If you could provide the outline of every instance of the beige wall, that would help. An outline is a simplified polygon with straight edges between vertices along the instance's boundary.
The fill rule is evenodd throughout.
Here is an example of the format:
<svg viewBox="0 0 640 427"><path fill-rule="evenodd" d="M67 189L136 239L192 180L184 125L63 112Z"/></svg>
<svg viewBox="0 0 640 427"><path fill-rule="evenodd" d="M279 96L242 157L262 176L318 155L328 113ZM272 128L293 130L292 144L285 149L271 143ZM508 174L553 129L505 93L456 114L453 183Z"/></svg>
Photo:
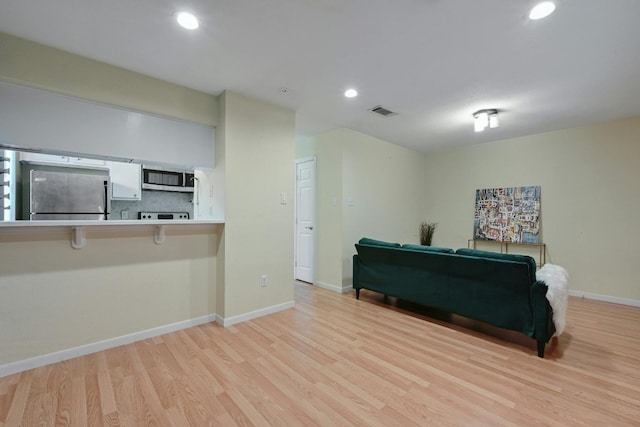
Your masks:
<svg viewBox="0 0 640 427"><path fill-rule="evenodd" d="M196 226L190 229L168 229L164 244L154 244L152 227L133 226L123 230L106 233L89 228L87 246L80 250L71 249L69 231L62 231L33 234L10 234L3 230L0 237L0 365L121 336L215 313L216 299L216 257L218 232L211 226Z"/></svg>
<svg viewBox="0 0 640 427"><path fill-rule="evenodd" d="M435 236L435 243L456 248L466 247L467 239L472 237L475 189L511 186L541 185L541 196L542 241L547 244L548 262L564 266L571 275L570 289L577 291L640 301L640 289L637 285L637 238L640 234L640 224L637 214L640 210L640 200L638 186L640 182L640 117L590 126L547 133L484 144L464 149L428 154L425 159L426 181L423 191L425 216L440 224Z"/></svg>
<svg viewBox="0 0 640 427"><path fill-rule="evenodd" d="M637 185L640 180L640 145L637 141L640 134L640 117L584 127L546 133L435 153L420 154L346 129L334 130L298 143L297 156L316 155L318 163L317 218L319 234L317 241L316 280L339 288L338 275L343 286L350 283L352 245L362 236L401 242L419 242L417 225L423 220L438 222L433 244L456 248L465 247L472 234L475 190L479 188L536 185L542 186L541 239L547 246L547 262L563 265L571 275L570 287L573 292L640 302L640 292L635 275L635 236L640 235L640 225L636 214L640 209ZM536 250L517 249L538 258ZM337 197L338 206L331 206L331 197ZM351 197L354 206L346 206Z"/></svg>
<svg viewBox="0 0 640 427"><path fill-rule="evenodd" d="M217 97L127 70L9 35L0 32L0 79L15 83L100 102L214 126L218 124L218 106Z"/></svg>
<svg viewBox="0 0 640 427"><path fill-rule="evenodd" d="M425 185L423 155L413 150L408 149L353 131L345 130L344 140L343 181L343 203L344 207L343 224L343 285L352 285L352 256L355 252L354 244L363 236L404 243L419 243L418 226L423 219L421 210L422 206L421 188ZM353 202L353 206L347 206L350 198Z"/></svg>
<svg viewBox="0 0 640 427"><path fill-rule="evenodd" d="M223 92L218 98L220 115L217 130L217 134L215 150L215 167L211 175L212 180L214 184L214 199L213 203L214 210L213 214L220 218L228 218L225 207L226 199L226 144L225 129L226 113L225 109L226 97L226 93ZM226 261L225 254L225 244L226 238L225 227L222 227L218 242L218 248L216 260L216 314L223 318L225 311L225 282L226 272L225 265Z"/></svg>
<svg viewBox="0 0 640 427"><path fill-rule="evenodd" d="M277 107L228 91L223 96L224 123L220 131L224 134L225 166L225 209L226 221L224 233L224 313L217 313L227 319L247 313L282 304L293 302L293 222L295 166L295 116L292 110ZM265 288L260 286L260 279L263 274L267 274L268 284ZM282 192L286 193L289 203L283 206L280 202Z"/></svg>
<svg viewBox="0 0 640 427"><path fill-rule="evenodd" d="M307 142L308 148L306 155L316 155L316 214L315 235L316 242L315 259L315 283L326 286L334 287L342 285L342 261L341 257L343 228L343 192L342 187L343 176L342 165L343 159L342 130L336 130L316 136Z"/></svg>
<svg viewBox="0 0 640 427"><path fill-rule="evenodd" d="M19 235L0 229L0 352L0 365L53 352L216 313L218 289L217 276L224 267L216 259L224 226L216 226L215 230L183 231L177 232L170 226L164 245L154 244L152 229L142 232L131 229L118 234L89 232L87 247L81 250L73 250L69 243L69 230L51 235L49 231ZM159 80L0 33L0 79L92 100L211 125L218 124L218 98ZM223 211L225 206L218 204L214 209ZM225 198L216 194L214 202Z"/></svg>
<svg viewBox="0 0 640 427"><path fill-rule="evenodd" d="M299 153L307 155L311 152L317 156L317 207L316 280L334 288L350 287L352 280L352 256L355 252L354 244L363 236L406 243L418 243L418 226L422 219L422 188L424 184L423 154L347 129L339 129L325 133L300 144ZM332 205L335 197L336 205ZM349 205L351 199L354 205Z"/></svg>
<svg viewBox="0 0 640 427"><path fill-rule="evenodd" d="M165 244L155 245L152 230L140 233L130 229L118 235L104 232L89 234L87 247L81 250L70 249L68 229L53 235L49 231L18 235L0 232L0 321L12 327L0 329L0 365L199 317L216 314L227 319L293 302L293 225L295 125L294 112L230 93L215 97L0 33L0 79L103 102L217 126L216 168L207 175L207 184L214 185L214 196L204 207L213 211L210 216L226 218L227 224L196 232L168 230ZM280 204L281 192L287 193L289 205ZM259 277L265 273L269 284L261 288Z"/></svg>

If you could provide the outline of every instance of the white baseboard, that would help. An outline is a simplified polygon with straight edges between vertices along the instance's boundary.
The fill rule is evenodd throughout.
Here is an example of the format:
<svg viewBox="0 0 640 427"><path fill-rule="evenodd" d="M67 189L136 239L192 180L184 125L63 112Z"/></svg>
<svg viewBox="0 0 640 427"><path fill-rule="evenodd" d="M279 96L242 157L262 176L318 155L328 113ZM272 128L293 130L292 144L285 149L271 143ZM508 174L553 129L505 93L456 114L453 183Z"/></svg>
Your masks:
<svg viewBox="0 0 640 427"><path fill-rule="evenodd" d="M294 307L295 303L294 301L291 301L279 304L243 314L226 318L216 315L214 320L219 324L225 327L264 316L288 309Z"/></svg>
<svg viewBox="0 0 640 427"><path fill-rule="evenodd" d="M614 303L636 307L640 307L640 300L629 299L625 298L604 295L584 292L580 291L570 290L569 295L577 297L590 299Z"/></svg>
<svg viewBox="0 0 640 427"><path fill-rule="evenodd" d="M352 285L340 286L327 283L325 282L317 281L313 283L315 286L335 292L342 293L347 293L353 291L353 287Z"/></svg>
<svg viewBox="0 0 640 427"><path fill-rule="evenodd" d="M19 361L13 362L0 366L0 378L17 373L54 363L82 356L142 340L188 328L215 321L217 316L212 314L149 329L80 346L54 352Z"/></svg>

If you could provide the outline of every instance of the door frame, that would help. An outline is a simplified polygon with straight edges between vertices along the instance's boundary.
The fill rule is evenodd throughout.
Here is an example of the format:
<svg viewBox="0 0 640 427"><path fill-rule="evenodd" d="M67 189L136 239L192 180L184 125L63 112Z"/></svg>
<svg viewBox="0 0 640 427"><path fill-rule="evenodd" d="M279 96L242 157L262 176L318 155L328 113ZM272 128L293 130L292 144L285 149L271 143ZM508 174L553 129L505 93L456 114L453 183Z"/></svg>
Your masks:
<svg viewBox="0 0 640 427"><path fill-rule="evenodd" d="M314 232L316 228L317 212L317 158L315 155L301 158L295 160L295 192L294 196L295 201L294 208L294 255L293 276L294 280L297 280L298 245L297 244L298 207L299 202L298 197L298 165L302 163L313 162L313 197L314 205L312 211L312 221L314 225ZM313 271L311 284L315 284L316 272L316 234L315 231L312 235L313 254L311 262Z"/></svg>

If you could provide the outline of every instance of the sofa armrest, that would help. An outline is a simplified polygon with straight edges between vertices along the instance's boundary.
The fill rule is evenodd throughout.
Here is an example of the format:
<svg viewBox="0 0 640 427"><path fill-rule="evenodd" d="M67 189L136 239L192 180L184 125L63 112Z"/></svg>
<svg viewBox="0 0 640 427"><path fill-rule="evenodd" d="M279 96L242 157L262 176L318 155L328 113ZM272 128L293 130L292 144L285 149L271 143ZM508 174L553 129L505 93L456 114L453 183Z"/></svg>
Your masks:
<svg viewBox="0 0 640 427"><path fill-rule="evenodd" d="M530 287L532 308L534 319L534 331L533 338L540 342L541 341L546 343L551 339L556 330L553 320L553 310L546 297L547 289L547 285L541 281L537 281Z"/></svg>

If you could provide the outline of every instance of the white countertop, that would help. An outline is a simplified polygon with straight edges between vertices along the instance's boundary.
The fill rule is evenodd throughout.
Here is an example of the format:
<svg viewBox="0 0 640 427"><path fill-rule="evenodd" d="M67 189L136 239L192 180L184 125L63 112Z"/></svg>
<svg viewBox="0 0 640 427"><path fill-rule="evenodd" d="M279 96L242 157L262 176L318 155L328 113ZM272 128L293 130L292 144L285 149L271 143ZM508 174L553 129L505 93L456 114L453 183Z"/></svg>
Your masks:
<svg viewBox="0 0 640 427"><path fill-rule="evenodd" d="M195 225L218 224L224 224L225 220L215 219L194 219L192 220L54 220L32 221L27 220L13 221L0 221L0 228L25 227L70 227L93 226L103 227L129 225Z"/></svg>
<svg viewBox="0 0 640 427"><path fill-rule="evenodd" d="M92 235L107 233L116 233L130 227L148 230L152 232L155 243L161 244L165 241L165 229L178 229L186 227L197 232L210 233L212 226L226 223L223 219L201 219L197 220L56 220L34 221L25 220L19 221L0 221L0 233L7 237L13 235L38 235L71 231L71 246L75 249L82 249L87 243L86 230L88 229Z"/></svg>

